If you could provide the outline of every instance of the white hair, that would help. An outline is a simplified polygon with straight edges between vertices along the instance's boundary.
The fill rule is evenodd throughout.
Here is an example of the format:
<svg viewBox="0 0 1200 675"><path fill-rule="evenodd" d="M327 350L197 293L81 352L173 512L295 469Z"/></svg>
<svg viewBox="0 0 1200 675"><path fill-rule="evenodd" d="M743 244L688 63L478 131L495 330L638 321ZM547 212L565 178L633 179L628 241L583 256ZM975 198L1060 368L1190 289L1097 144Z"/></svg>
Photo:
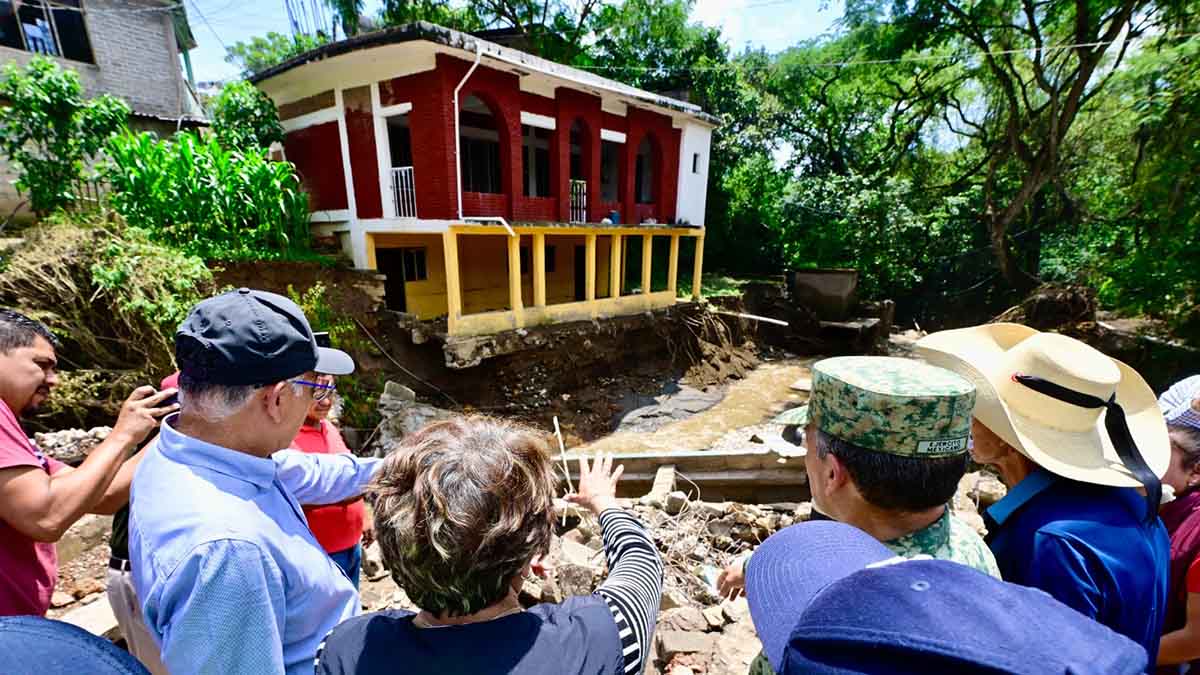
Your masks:
<svg viewBox="0 0 1200 675"><path fill-rule="evenodd" d="M254 393L259 388L251 385L224 385L191 380L181 381L178 396L181 410L210 422L220 422L240 412L247 404ZM303 394L303 386L292 383L292 390L297 395Z"/></svg>

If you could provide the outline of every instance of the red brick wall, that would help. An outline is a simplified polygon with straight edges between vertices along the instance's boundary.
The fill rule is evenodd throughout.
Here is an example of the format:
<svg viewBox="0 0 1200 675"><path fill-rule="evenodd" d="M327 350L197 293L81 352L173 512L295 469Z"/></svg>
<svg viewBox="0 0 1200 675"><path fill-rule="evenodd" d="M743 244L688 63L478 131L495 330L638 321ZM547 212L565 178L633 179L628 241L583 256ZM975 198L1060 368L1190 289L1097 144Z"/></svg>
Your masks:
<svg viewBox="0 0 1200 675"><path fill-rule="evenodd" d="M356 201L357 214L359 218L379 218L383 216L378 157L376 151L375 132L369 87L363 86L344 90L343 95L351 169Z"/></svg>
<svg viewBox="0 0 1200 675"><path fill-rule="evenodd" d="M558 221L558 199L554 197L521 197L513 207L513 219L517 221Z"/></svg>
<svg viewBox="0 0 1200 675"><path fill-rule="evenodd" d="M599 220L600 170L600 155L601 101L599 97L561 88L556 91L556 141L558 172L556 193L559 199L558 220L568 221L570 216L570 130L577 121L582 123L585 140L582 147L583 177L587 182L588 206L588 220L594 222Z"/></svg>
<svg viewBox="0 0 1200 675"><path fill-rule="evenodd" d="M589 200L589 220L597 221L607 216L615 205L600 203L600 129L604 128L627 133L620 160L619 209L623 222L641 222L633 206L634 161L637 146L647 133L652 134L659 149L653 217L664 223L675 217L680 131L672 128L670 117L631 107L626 118L601 111L599 97L560 87L554 100L520 91L517 75L480 65L460 91L460 102L473 95L486 102L495 117L501 140L502 195L463 195L464 216L495 215L518 220L570 220L569 168L571 124L582 119L589 138L584 154ZM453 90L470 67L472 62L439 53L436 70L380 82L381 104L413 103L409 118L420 219L453 219L457 213L454 123L451 100ZM528 198L523 195L520 114L522 110L556 118L556 129L552 137L551 198ZM373 201L365 200L357 189L359 213L364 217L373 209L381 209L372 129L369 138L364 134L360 150L352 150L352 162L363 156L366 193L374 193ZM356 186L361 171L354 163ZM554 203L548 212L547 199Z"/></svg>
<svg viewBox="0 0 1200 675"><path fill-rule="evenodd" d="M416 184L418 217L425 219L449 219L455 217L457 210L455 176L453 168L453 121L450 98L452 89L445 89L443 76L437 71L427 71L413 75L380 82L381 105L393 105L410 102L413 108L408 117L414 167L414 179Z"/></svg>
<svg viewBox="0 0 1200 675"><path fill-rule="evenodd" d="M468 192L464 191L462 196L463 200L463 210L465 216L499 216L507 219L512 217L508 195L504 194Z"/></svg>
<svg viewBox="0 0 1200 675"><path fill-rule="evenodd" d="M624 166L626 171L622 179L622 198L631 222L640 222L648 217L654 217L660 224L674 220L675 213L678 173L678 161L681 132L672 128L670 117L630 106L627 117L628 125ZM634 184L637 148L648 134L655 148L655 173L654 198L655 208L651 211L633 209L635 196Z"/></svg>
<svg viewBox="0 0 1200 675"><path fill-rule="evenodd" d="M309 192L310 210L338 210L348 208L337 121L333 121L290 132L285 135L284 146L287 159L295 164L305 189Z"/></svg>

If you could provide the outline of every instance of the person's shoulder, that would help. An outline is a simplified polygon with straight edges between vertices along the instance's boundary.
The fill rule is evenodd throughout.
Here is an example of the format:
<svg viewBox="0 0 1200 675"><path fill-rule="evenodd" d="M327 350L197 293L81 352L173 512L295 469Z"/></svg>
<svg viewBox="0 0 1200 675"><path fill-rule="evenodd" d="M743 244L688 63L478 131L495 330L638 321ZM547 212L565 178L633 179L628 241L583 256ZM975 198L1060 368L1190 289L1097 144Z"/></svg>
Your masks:
<svg viewBox="0 0 1200 675"><path fill-rule="evenodd" d="M318 673L356 672L359 658L366 654L368 646L377 649L382 646L398 644L401 634L412 627L413 612L405 610L385 610L361 615L348 619L337 626L325 637L318 650Z"/></svg>
<svg viewBox="0 0 1200 675"><path fill-rule="evenodd" d="M554 624L564 624L575 622L609 624L615 625L615 620L609 607L604 598L596 594L567 597L562 603L544 603L533 606L527 611L538 616L544 620Z"/></svg>

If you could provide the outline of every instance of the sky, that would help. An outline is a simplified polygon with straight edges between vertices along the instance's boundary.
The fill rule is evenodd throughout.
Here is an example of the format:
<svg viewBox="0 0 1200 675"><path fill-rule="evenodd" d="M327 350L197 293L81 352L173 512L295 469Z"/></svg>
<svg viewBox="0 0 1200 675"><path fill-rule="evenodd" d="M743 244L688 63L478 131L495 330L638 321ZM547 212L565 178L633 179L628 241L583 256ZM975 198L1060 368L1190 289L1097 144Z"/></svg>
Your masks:
<svg viewBox="0 0 1200 675"><path fill-rule="evenodd" d="M720 27L726 39L737 52L748 47L779 51L799 41L827 32L841 13L842 0L696 0L692 19L707 25ZM237 76L238 70L224 61L225 47L271 31L287 33L289 29L283 0L184 0L198 47L190 53L197 81L221 80ZM366 14L375 14L381 4L380 0L366 0Z"/></svg>

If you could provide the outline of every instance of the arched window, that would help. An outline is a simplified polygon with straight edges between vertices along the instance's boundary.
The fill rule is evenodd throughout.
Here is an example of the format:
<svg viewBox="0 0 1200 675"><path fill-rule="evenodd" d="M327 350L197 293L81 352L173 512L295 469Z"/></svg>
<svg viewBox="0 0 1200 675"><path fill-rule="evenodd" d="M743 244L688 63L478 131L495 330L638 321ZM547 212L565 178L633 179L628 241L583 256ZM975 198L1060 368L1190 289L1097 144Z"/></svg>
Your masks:
<svg viewBox="0 0 1200 675"><path fill-rule="evenodd" d="M638 146L635 165L635 202L642 204L654 204L656 197L656 189L659 154L657 144L650 134L647 134Z"/></svg>
<svg viewBox="0 0 1200 675"><path fill-rule="evenodd" d="M461 103L459 115L462 189L469 192L490 193L503 193L500 137L500 126L496 117L486 103L476 96L470 96Z"/></svg>

